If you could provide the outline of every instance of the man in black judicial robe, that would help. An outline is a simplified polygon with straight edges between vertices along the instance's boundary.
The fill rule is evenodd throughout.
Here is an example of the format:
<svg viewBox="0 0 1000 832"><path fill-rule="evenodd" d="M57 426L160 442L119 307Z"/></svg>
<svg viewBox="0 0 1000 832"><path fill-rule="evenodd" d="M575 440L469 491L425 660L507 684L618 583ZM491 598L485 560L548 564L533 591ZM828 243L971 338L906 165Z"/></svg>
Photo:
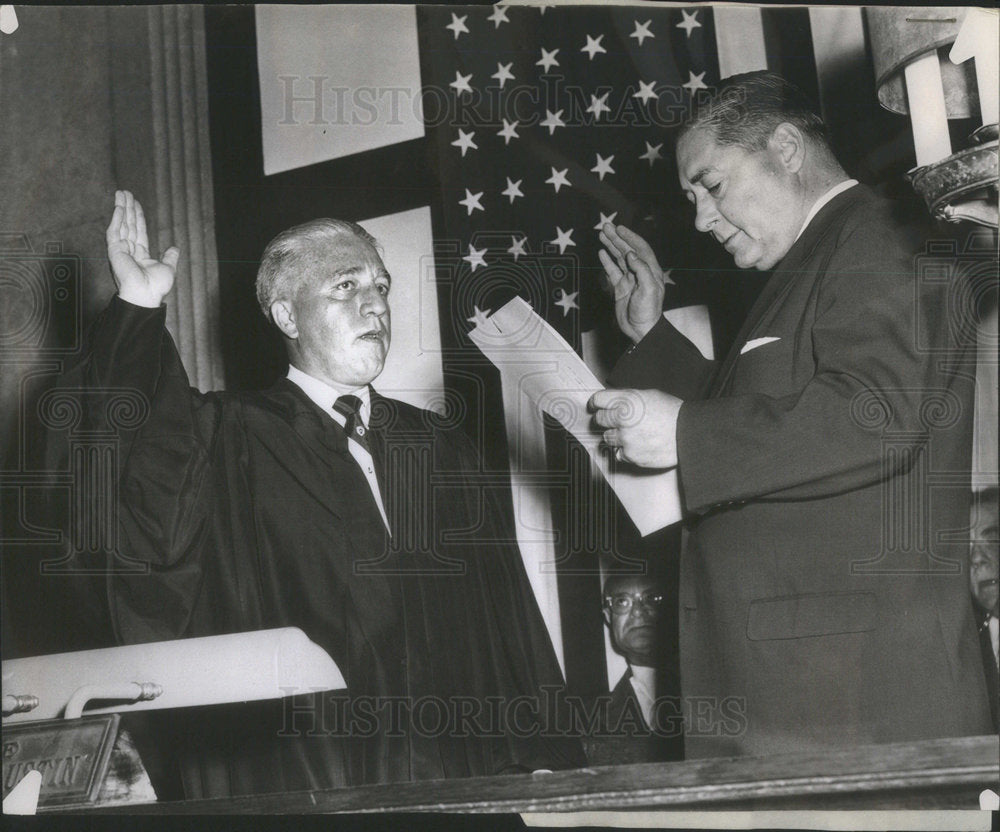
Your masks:
<svg viewBox="0 0 1000 832"><path fill-rule="evenodd" d="M109 257L119 292L94 325L82 360L61 383L106 391L138 390L148 399L148 415L136 429L120 432L120 553L150 563L150 574L110 576L108 597L116 639L131 643L296 625L331 655L347 679L347 691L175 715L185 796L203 797L490 774L585 765L579 740L540 730L552 712L545 687L562 685L561 674L497 493L476 481L480 462L468 437L440 416L381 396L369 386L382 370L390 339L389 277L372 237L355 224L321 219L280 234L265 250L256 286L263 311L284 334L291 373L264 392L200 394L191 387L167 330L162 300L172 286L179 251L171 247L159 262L149 256L142 208L129 192L119 192L108 234ZM354 394L357 413L342 412L341 394ZM367 443L347 438L358 426Z"/></svg>

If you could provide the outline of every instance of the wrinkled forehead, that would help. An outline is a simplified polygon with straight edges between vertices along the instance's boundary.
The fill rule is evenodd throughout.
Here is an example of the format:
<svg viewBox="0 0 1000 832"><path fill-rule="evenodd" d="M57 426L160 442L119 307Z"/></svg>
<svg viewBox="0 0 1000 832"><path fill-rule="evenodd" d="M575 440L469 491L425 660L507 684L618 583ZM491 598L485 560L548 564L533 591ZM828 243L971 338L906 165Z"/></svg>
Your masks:
<svg viewBox="0 0 1000 832"><path fill-rule="evenodd" d="M658 585L655 579L648 575L631 575L627 576L611 576L604 583L604 596L620 594L640 594L658 589Z"/></svg>
<svg viewBox="0 0 1000 832"><path fill-rule="evenodd" d="M739 151L739 148L718 144L714 132L710 128L693 127L686 130L678 140L676 149L677 167L682 186L688 186L700 179L700 174L724 164L728 157Z"/></svg>
<svg viewBox="0 0 1000 832"><path fill-rule="evenodd" d="M384 270L384 265L380 254L373 244L354 234L346 231L338 234L309 241L307 251L309 258L334 265L344 265L375 266Z"/></svg>
<svg viewBox="0 0 1000 832"><path fill-rule="evenodd" d="M721 144L716 140L714 130L706 127L692 127L683 133L677 143L677 172L683 189L689 189L692 185L700 182L703 177L712 172L726 172L746 159L751 154L747 149L734 144Z"/></svg>
<svg viewBox="0 0 1000 832"><path fill-rule="evenodd" d="M334 236L310 240L305 244L300 252L300 260L302 276L314 279L320 279L357 274L366 274L388 277L388 273L379 253L371 243L351 233L345 232Z"/></svg>

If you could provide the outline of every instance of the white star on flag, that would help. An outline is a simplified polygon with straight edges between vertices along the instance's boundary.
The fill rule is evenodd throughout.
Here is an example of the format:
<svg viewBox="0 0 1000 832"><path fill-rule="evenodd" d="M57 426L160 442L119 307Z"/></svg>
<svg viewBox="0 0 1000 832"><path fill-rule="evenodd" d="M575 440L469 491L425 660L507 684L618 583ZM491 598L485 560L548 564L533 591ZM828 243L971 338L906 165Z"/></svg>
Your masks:
<svg viewBox="0 0 1000 832"><path fill-rule="evenodd" d="M508 177L506 177L507 187L501 193L509 198L511 204L513 204L515 198L524 196L520 189L520 185L523 180L520 179L514 182Z"/></svg>
<svg viewBox="0 0 1000 832"><path fill-rule="evenodd" d="M611 166L611 162L615 159L613 154L605 159L600 154L596 154L596 162L595 167L591 168L591 172L597 173L601 182L605 174L614 174L615 172Z"/></svg>
<svg viewBox="0 0 1000 832"><path fill-rule="evenodd" d="M601 231L606 223L614 223L616 217L618 212L614 212L606 216L603 212L600 212L600 218L598 222L594 227L594 230Z"/></svg>
<svg viewBox="0 0 1000 832"><path fill-rule="evenodd" d="M500 88L503 88L507 80L514 80L514 75L510 70L512 66L512 61L502 66L498 61L497 66L497 72L490 76L498 81Z"/></svg>
<svg viewBox="0 0 1000 832"><path fill-rule="evenodd" d="M645 38L655 38L655 36L649 29L652 21L651 19L642 24L635 20L635 30L629 36L637 39L640 46L642 45Z"/></svg>
<svg viewBox="0 0 1000 832"><path fill-rule="evenodd" d="M553 245L559 247L559 253L563 254L568 246L575 246L575 242L570 238L574 230L571 228L564 232L561 228L557 226L557 236L554 240L548 241Z"/></svg>
<svg viewBox="0 0 1000 832"><path fill-rule="evenodd" d="M506 6L496 5L491 14L487 19L493 22L495 26L495 29L499 28L500 24L504 22L510 22L506 15Z"/></svg>
<svg viewBox="0 0 1000 832"><path fill-rule="evenodd" d="M467 150L472 149L478 149L478 147L473 140L474 135L474 131L466 132L460 129L459 130L459 138L451 143L452 146L456 146L461 148L461 154L464 159Z"/></svg>
<svg viewBox="0 0 1000 832"><path fill-rule="evenodd" d="M586 44L580 51L588 53L589 60L593 60L596 53L606 53L606 49L601 44L604 35L602 34L594 38L589 35L586 36L587 40Z"/></svg>
<svg viewBox="0 0 1000 832"><path fill-rule="evenodd" d="M599 120L602 112L610 112L611 108L606 103L609 93L605 93L603 96L599 97L595 95L591 95L591 103L585 112L589 112L594 115L595 121Z"/></svg>
<svg viewBox="0 0 1000 832"><path fill-rule="evenodd" d="M707 86L703 80L706 73L704 71L697 75L689 70L689 81L681 86L685 87L693 95L699 89L707 89Z"/></svg>
<svg viewBox="0 0 1000 832"><path fill-rule="evenodd" d="M505 145L509 144L510 139L519 137L516 131L518 124L516 121L509 122L505 119L503 119L504 126L502 130L498 131L498 135L504 137Z"/></svg>
<svg viewBox="0 0 1000 832"><path fill-rule="evenodd" d="M568 294L561 287L558 291L562 294L559 299L555 301L555 305L562 308L564 317L566 317L571 309L579 309L576 299L580 292L573 292Z"/></svg>
<svg viewBox="0 0 1000 832"><path fill-rule="evenodd" d="M663 158L659 151L662 146L662 142L654 146L647 142L645 142L647 151L638 158L648 160L651 167L655 160Z"/></svg>
<svg viewBox="0 0 1000 832"><path fill-rule="evenodd" d="M682 10L683 19L681 23L676 24L677 28L685 29L686 37L689 38L693 29L701 27L702 24L697 20L697 11L689 14L687 11Z"/></svg>
<svg viewBox="0 0 1000 832"><path fill-rule="evenodd" d="M452 22L445 27L445 28L453 31L456 41L461 33L469 33L469 31L465 24L465 20L467 19L467 14L460 17L453 13L452 14Z"/></svg>
<svg viewBox="0 0 1000 832"><path fill-rule="evenodd" d="M559 63L555 56L560 51L558 48L550 51L543 48L541 50L542 55L541 59L534 64L543 67L543 71L547 73L550 70L551 66L559 66Z"/></svg>
<svg viewBox="0 0 1000 832"><path fill-rule="evenodd" d="M519 242L515 237L512 236L512 246L506 250L508 253L512 254L515 260L516 261L521 254L527 256L527 252L525 251L524 247L527 242L527 237L522 238Z"/></svg>
<svg viewBox="0 0 1000 832"><path fill-rule="evenodd" d="M554 167L551 167L552 174L545 182L548 184L552 184L557 194L561 186L565 185L571 188L571 184L566 177L568 171L568 167L558 172Z"/></svg>
<svg viewBox="0 0 1000 832"><path fill-rule="evenodd" d="M550 136L552 135L557 127L564 127L566 126L562 119L563 109L555 113L547 109L546 112L546 118L541 121L540 125L549 129Z"/></svg>
<svg viewBox="0 0 1000 832"><path fill-rule="evenodd" d="M634 93L633 92L633 97L640 98L644 103L651 99L655 99L659 96L654 90L656 83L656 81L645 83L647 82L639 81L639 91Z"/></svg>
<svg viewBox="0 0 1000 832"><path fill-rule="evenodd" d="M484 257L487 250L485 247L480 250L473 248L470 243L469 250L469 254L463 257L462 259L470 264L471 270L474 272L479 265L485 266L486 264Z"/></svg>
<svg viewBox="0 0 1000 832"><path fill-rule="evenodd" d="M467 318L467 321L476 325L477 326L485 326L488 322L488 317L491 313L491 309L481 310L476 306L474 306L474 313L472 317Z"/></svg>
<svg viewBox="0 0 1000 832"><path fill-rule="evenodd" d="M466 189L466 195L464 200L460 200L459 204L463 205L467 210L469 217L476 210L484 211L484 209L480 202L483 195L483 192L472 194L470 190Z"/></svg>
<svg viewBox="0 0 1000 832"><path fill-rule="evenodd" d="M454 81L449 84L449 86L455 89L456 93L468 92L471 93L472 89L468 82L472 79L472 73L464 76L460 74L460 72L456 71L456 77Z"/></svg>

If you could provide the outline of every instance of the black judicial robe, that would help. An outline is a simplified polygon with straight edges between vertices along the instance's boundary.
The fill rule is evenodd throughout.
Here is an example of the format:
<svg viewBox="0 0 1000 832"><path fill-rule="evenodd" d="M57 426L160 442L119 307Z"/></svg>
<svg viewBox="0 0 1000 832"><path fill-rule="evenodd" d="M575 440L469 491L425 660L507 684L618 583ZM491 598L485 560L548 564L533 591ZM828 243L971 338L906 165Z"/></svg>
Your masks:
<svg viewBox="0 0 1000 832"><path fill-rule="evenodd" d="M201 394L191 388L172 340L164 328L165 308L143 309L115 297L92 329L85 357L62 381L106 394L99 406L87 397L93 427L113 411L116 391L140 390L149 406L136 428L120 431L119 551L151 565L149 575L111 575L107 596L117 640L133 643L288 626L298 627L332 656L347 679L348 693L308 694L284 700L175 714L175 736L187 797L217 796L584 766L580 740L541 730L554 712L543 688L563 684L558 666L496 489L481 476L477 455L466 435L441 417L373 393L371 426L382 439L383 492L394 536L388 537L366 480L348 450L343 430L287 378L263 392Z"/></svg>

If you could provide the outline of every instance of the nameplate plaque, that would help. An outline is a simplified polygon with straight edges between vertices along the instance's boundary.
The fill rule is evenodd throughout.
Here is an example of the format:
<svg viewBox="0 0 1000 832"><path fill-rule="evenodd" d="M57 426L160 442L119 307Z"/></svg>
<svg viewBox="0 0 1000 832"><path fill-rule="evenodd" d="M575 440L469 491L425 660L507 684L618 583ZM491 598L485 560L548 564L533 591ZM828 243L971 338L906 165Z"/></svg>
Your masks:
<svg viewBox="0 0 1000 832"><path fill-rule="evenodd" d="M2 728L3 762L3 794L4 798L30 770L37 770L43 775L37 809L84 807L96 803L107 770L113 745L118 732L120 714L107 714L68 720L56 719L7 725Z"/></svg>

